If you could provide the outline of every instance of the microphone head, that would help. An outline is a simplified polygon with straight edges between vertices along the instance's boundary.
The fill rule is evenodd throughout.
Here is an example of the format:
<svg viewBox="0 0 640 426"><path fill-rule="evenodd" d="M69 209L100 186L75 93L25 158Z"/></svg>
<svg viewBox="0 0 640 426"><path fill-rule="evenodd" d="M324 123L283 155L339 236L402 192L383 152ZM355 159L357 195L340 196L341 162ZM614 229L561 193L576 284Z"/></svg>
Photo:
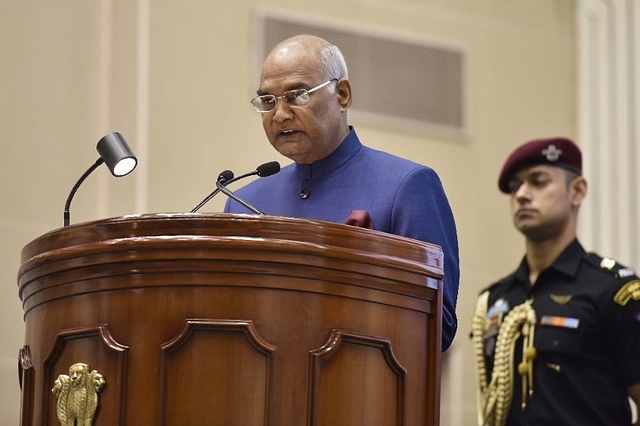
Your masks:
<svg viewBox="0 0 640 426"><path fill-rule="evenodd" d="M280 170L280 165L277 161L273 161L271 162L265 163L257 167L257 175L261 177L264 177L272 175L278 173Z"/></svg>
<svg viewBox="0 0 640 426"><path fill-rule="evenodd" d="M222 172L218 176L217 180L222 184L224 184L234 178L234 173L230 170L226 170Z"/></svg>

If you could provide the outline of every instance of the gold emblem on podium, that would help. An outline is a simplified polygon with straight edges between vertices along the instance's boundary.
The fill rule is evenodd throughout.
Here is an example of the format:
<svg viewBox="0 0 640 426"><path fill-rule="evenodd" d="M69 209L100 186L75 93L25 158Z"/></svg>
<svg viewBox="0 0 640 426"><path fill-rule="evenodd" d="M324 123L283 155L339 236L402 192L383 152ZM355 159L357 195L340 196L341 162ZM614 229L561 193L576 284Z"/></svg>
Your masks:
<svg viewBox="0 0 640 426"><path fill-rule="evenodd" d="M52 391L57 396L57 416L62 426L91 426L98 404L98 394L104 387L106 383L102 374L95 370L91 371L90 366L84 363L75 363L69 369L69 375L60 374L55 381Z"/></svg>

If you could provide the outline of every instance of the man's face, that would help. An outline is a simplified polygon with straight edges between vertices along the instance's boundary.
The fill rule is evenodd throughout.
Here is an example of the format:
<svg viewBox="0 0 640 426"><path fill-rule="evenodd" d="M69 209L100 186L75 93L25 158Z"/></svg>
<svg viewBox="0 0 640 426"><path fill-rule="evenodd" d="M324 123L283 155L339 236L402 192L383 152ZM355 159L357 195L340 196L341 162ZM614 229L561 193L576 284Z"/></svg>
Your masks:
<svg viewBox="0 0 640 426"><path fill-rule="evenodd" d="M347 135L349 131L346 118L346 112L350 102L350 87L348 81L342 80L330 84L310 94L310 102L301 106L290 105L283 98L279 98L273 110L262 114L263 127L268 140L278 152L300 164L308 164L326 157L336 149ZM279 97L283 92L296 89L310 89L325 82L326 78L322 73L322 64L320 59L309 49L297 44L288 44L271 53L264 62L258 95L271 94ZM349 101L344 103L346 95Z"/></svg>
<svg viewBox="0 0 640 426"><path fill-rule="evenodd" d="M510 203L515 227L531 240L538 241L554 237L564 231L575 212L570 186L567 182L567 176L564 170L555 166L543 165L536 165L524 168L514 174L509 182L510 194Z"/></svg>

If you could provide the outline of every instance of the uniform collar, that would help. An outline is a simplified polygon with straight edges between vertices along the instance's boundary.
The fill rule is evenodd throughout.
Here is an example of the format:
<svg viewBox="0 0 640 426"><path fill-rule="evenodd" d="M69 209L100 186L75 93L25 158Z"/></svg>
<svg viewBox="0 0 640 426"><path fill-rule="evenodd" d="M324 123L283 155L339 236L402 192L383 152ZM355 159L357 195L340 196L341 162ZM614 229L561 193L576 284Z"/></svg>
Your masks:
<svg viewBox="0 0 640 426"><path fill-rule="evenodd" d="M586 252L577 239L574 239L556 259L547 269L539 275L544 275L547 271L552 270L556 271L570 277L576 277L581 261L586 257ZM525 256L522 260L520 265L515 274L515 278L519 281L528 283L529 269Z"/></svg>
<svg viewBox="0 0 640 426"><path fill-rule="evenodd" d="M295 164L295 172L297 177L304 180L309 180L313 178L318 178L332 172L342 166L358 152L363 147L354 129L351 125L350 130L348 135L335 151L328 156L322 159L309 164Z"/></svg>
<svg viewBox="0 0 640 426"><path fill-rule="evenodd" d="M577 274L581 261L586 257L586 252L577 239L574 239L548 269L554 269L568 276L575 277Z"/></svg>

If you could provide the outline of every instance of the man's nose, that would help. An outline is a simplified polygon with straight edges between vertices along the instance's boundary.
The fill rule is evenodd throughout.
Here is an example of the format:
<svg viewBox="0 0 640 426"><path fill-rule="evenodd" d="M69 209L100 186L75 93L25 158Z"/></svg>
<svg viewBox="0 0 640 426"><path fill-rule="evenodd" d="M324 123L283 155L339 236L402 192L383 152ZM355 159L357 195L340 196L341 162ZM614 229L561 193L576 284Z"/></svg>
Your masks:
<svg viewBox="0 0 640 426"><path fill-rule="evenodd" d="M274 114L273 119L276 121L281 122L291 118L293 116L293 112L290 105L282 98L278 99L274 108Z"/></svg>
<svg viewBox="0 0 640 426"><path fill-rule="evenodd" d="M530 199L530 189L529 185L525 182L522 182L515 191L514 193L514 197L518 200L526 200Z"/></svg>

